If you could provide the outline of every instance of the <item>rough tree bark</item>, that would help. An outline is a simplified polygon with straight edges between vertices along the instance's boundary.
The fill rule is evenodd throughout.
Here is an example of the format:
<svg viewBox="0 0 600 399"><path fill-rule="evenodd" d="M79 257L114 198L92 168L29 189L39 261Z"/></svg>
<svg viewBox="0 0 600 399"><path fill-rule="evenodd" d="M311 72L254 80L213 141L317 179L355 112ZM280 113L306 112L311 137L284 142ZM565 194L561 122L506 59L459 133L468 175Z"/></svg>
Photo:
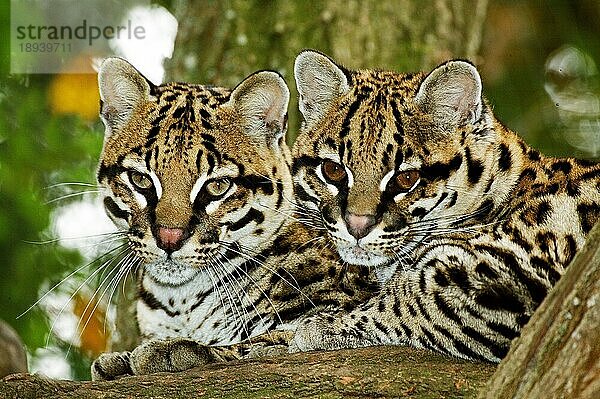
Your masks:
<svg viewBox="0 0 600 399"><path fill-rule="evenodd" d="M479 398L501 399L506 398L525 398L530 399L561 398L600 399L600 222L592 231L584 248L577 255L564 275L522 331L521 337L513 344L508 355L502 362L482 393Z"/></svg>
<svg viewBox="0 0 600 399"><path fill-rule="evenodd" d="M78 382L49 380L36 376L17 374L0 381L0 398L6 399L121 398L152 398L156 399L199 398L282 398L315 397L337 398L358 397L395 398L401 397L422 398L452 398L473 397L493 372L494 366L449 359L432 353L403 347L380 347L345 351L297 354L270 359L215 364L181 373L170 374L165 373L148 376L130 377L108 382Z"/></svg>
<svg viewBox="0 0 600 399"><path fill-rule="evenodd" d="M377 67L401 71L427 70L450 58L456 57L477 60L488 0L437 0L424 2L420 0L349 0L303 1L245 0L202 1L174 0L172 10L179 23L173 58L166 65L166 79L233 87L249 74L262 69L274 69L282 74L290 87L292 97L289 109L289 123L288 142L294 141L300 122L293 80L293 63L296 56L302 49L311 48L322 51L351 68ZM125 350L137 341L138 331L128 305L133 297L130 290L128 295L119 299L118 308L122 317L118 317L117 332L112 346L114 350Z"/></svg>

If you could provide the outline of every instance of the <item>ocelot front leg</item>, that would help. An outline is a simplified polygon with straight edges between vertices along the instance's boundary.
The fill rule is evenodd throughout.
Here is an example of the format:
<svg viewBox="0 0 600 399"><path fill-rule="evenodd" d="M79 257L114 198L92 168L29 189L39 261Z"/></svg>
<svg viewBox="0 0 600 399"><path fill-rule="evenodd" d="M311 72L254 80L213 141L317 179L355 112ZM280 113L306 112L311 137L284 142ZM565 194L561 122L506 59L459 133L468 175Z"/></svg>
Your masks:
<svg viewBox="0 0 600 399"><path fill-rule="evenodd" d="M161 340L156 339L147 341L136 347L133 351L105 353L99 356L93 363L91 367L92 380L112 380L129 375L142 375L160 372L178 372L216 362L221 362L247 358L269 356L286 352L293 333L287 332L272 331L251 339L249 342L225 346L208 346L193 340L180 338Z"/></svg>
<svg viewBox="0 0 600 399"><path fill-rule="evenodd" d="M549 287L545 278L529 271L527 258L503 249L503 253L493 254L466 250L460 246L449 246L436 247L423 257L413 270L407 271L398 270L384 286L381 293L349 312L339 311L318 313L301 321L290 344L290 351L330 350L380 345L408 345L466 359L497 362L507 353L511 340L516 337ZM503 256L511 265L493 261L497 256ZM514 279L515 268L522 269L519 273L525 277Z"/></svg>

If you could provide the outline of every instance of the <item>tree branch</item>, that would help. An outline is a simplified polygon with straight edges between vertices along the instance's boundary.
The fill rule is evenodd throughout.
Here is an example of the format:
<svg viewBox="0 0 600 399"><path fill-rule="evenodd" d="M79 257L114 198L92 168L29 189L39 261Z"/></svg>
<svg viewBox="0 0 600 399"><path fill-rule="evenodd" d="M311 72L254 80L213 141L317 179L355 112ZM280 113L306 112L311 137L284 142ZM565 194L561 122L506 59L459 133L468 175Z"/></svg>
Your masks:
<svg viewBox="0 0 600 399"><path fill-rule="evenodd" d="M129 377L115 381L99 382L78 382L49 380L36 375L20 374L10 376L0 382L0 398L42 398L46 399L61 398L166 398L171 399L197 397L240 398L325 396L332 398L353 396L364 397L393 398L408 396L412 398L473 397L493 372L495 366L474 363L452 359L428 352L402 347L375 347L362 349L331 352L303 353L273 358L215 364L181 373L168 374L164 373L147 376Z"/></svg>

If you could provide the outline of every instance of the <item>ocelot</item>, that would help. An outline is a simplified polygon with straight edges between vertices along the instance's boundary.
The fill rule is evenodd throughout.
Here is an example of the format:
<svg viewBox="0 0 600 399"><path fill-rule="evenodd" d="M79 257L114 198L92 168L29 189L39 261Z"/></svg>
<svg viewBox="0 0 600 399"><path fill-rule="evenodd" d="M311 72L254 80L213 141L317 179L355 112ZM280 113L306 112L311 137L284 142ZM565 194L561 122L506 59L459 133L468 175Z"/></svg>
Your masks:
<svg viewBox="0 0 600 399"><path fill-rule="evenodd" d="M251 75L232 90L185 83L152 84L129 63L119 58L108 58L99 71L102 117L106 130L97 176L105 193L104 202L107 213L127 238L128 250L121 265L123 269L138 267L137 319L143 342L131 352L104 353L92 365L93 379L111 379L121 375L182 370L208 362L245 356L262 339L268 347L285 341L285 330L279 338L277 328L293 328L299 317L327 306L352 308L374 294L376 285L366 269L343 265L336 252L329 248L321 231L298 221L311 216L304 213L294 214L293 185L289 169L291 158L285 140L289 91L283 79L276 72L262 71Z"/></svg>
<svg viewBox="0 0 600 399"><path fill-rule="evenodd" d="M428 73L400 73L376 70L348 70L321 53L306 50L296 58L295 69L303 125L292 151L296 201L312 217L311 224L327 229L328 237L345 263L375 269L382 291L351 311L336 309L307 317L298 328L291 344L291 351L348 348L394 344L425 348L460 358L497 362L507 354L510 344L582 246L589 231L600 218L600 163L569 158L561 159L545 157L494 118L491 107L482 96L481 77L473 65L464 61L448 61Z"/></svg>

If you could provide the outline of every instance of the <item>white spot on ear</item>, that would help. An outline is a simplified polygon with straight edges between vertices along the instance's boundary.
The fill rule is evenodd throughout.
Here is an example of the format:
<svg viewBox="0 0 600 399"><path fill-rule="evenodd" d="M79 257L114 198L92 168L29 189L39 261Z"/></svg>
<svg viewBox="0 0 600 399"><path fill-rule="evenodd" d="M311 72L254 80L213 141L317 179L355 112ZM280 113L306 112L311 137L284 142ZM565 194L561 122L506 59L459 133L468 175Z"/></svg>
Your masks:
<svg viewBox="0 0 600 399"><path fill-rule="evenodd" d="M448 61L431 72L420 85L415 101L420 108L431 115L438 124L454 127L460 124L474 123L480 118L482 110L481 96L482 88L481 78L476 68L469 63L462 61Z"/></svg>
<svg viewBox="0 0 600 399"><path fill-rule="evenodd" d="M347 93L350 89L350 83L343 70L330 59L326 56L315 51L305 50L298 55L295 61L294 68L297 89L299 94L299 108L307 124L309 125L323 117L332 105L335 99Z"/></svg>
<svg viewBox="0 0 600 399"><path fill-rule="evenodd" d="M190 193L190 203L194 203L196 198L203 186L207 180L207 174L205 173L198 178L193 187Z"/></svg>
<svg viewBox="0 0 600 399"><path fill-rule="evenodd" d="M385 191L390 179L393 177L396 172L393 170L392 170L388 172L382 179L379 186L380 191L383 192Z"/></svg>
<svg viewBox="0 0 600 399"><path fill-rule="evenodd" d="M319 165L316 169L316 173L320 180L322 180L325 184L330 192L331 192L333 196L337 196L339 192L339 191L336 186L331 184L327 182L322 172L322 165Z"/></svg>

